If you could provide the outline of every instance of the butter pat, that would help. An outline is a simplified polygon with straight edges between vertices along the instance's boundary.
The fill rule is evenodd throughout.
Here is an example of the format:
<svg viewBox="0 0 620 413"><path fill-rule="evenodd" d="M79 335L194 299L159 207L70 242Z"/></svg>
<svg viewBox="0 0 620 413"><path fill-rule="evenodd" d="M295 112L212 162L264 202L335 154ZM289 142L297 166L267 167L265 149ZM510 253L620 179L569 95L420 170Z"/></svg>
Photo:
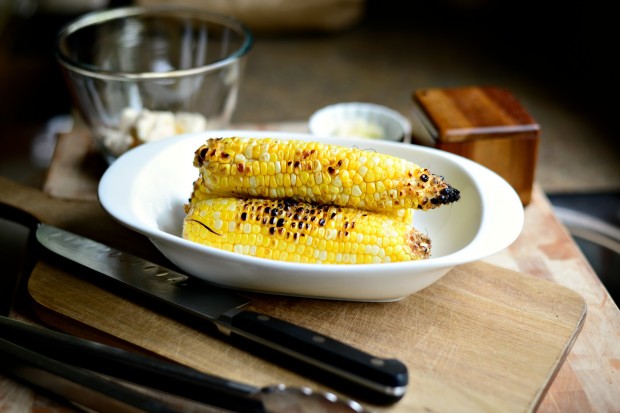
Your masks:
<svg viewBox="0 0 620 413"><path fill-rule="evenodd" d="M204 131L207 127L207 118L197 113L162 111L153 111L146 109L139 111L132 108L127 108L121 113L119 129L107 129L103 134L104 144L116 157L129 149L140 144L159 140L176 135Z"/></svg>

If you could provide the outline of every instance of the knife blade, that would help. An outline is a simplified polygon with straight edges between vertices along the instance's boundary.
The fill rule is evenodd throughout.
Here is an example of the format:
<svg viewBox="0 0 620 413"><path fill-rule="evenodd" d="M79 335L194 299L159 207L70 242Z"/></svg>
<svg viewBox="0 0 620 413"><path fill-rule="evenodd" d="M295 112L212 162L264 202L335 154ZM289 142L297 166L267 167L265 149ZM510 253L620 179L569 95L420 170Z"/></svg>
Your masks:
<svg viewBox="0 0 620 413"><path fill-rule="evenodd" d="M284 356L282 360L292 359L311 367L322 378L356 396L377 404L391 404L401 399L407 390L408 380L408 368L399 360L374 356L325 335L265 314L242 309L251 302L246 297L227 289L200 282L184 274L87 238L47 224L39 224L35 235L39 244L55 254L75 262L143 295L215 324L220 332L228 336L238 336L267 348L276 354Z"/></svg>

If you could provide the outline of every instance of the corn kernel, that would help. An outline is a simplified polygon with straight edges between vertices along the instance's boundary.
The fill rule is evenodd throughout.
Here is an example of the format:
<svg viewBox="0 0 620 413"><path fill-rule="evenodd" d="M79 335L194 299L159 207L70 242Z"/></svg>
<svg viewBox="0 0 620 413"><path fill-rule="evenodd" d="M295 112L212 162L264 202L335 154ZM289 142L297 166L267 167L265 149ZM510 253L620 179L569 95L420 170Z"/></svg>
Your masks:
<svg viewBox="0 0 620 413"><path fill-rule="evenodd" d="M401 219L387 215L343 207L312 204L291 200L210 198L193 203L184 219L183 237L195 242L235 253L265 258L298 262L335 264L406 261L427 258L430 253L430 240Z"/></svg>
<svg viewBox="0 0 620 413"><path fill-rule="evenodd" d="M347 207L362 207L370 211L384 211L407 208L429 209L459 200L459 192L446 183L444 179L417 165L403 159L366 150L295 140L280 140L265 138L244 138L232 137L211 139L195 151L194 164L200 171L200 191L209 196L230 196L291 197L301 201L310 201ZM380 193L379 197L368 198L364 201L342 195L351 195L353 186L361 186L362 182L373 183L367 190ZM281 180L248 181L253 176L273 176L280 173L285 174ZM304 186L320 187L325 182L331 187L329 191L315 189L308 192ZM274 192L274 187L284 188ZM354 194L356 198L363 194Z"/></svg>

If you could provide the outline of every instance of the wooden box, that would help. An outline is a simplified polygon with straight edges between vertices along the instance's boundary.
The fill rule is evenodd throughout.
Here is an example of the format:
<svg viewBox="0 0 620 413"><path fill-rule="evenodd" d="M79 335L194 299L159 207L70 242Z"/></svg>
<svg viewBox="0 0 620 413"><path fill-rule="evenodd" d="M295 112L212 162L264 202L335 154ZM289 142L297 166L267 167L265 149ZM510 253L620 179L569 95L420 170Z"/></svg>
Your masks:
<svg viewBox="0 0 620 413"><path fill-rule="evenodd" d="M495 87L479 87L474 86L449 89L423 89L415 91L413 95L414 111L412 143L431 146L469 158L485 166L499 174L515 189L524 205L530 203L538 150L540 127L509 91Z"/></svg>

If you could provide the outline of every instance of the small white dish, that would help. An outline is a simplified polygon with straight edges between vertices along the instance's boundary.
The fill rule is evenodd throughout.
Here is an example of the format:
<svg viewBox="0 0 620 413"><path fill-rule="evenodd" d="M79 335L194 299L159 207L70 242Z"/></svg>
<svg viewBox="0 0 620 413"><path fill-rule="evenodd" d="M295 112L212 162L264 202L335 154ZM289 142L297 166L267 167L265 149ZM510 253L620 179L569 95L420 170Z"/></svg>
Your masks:
<svg viewBox="0 0 620 413"><path fill-rule="evenodd" d="M331 105L318 110L310 117L308 125L310 131L313 135L349 138L361 138L402 142L409 141L412 129L410 121L398 112L385 106L370 103L350 102Z"/></svg>
<svg viewBox="0 0 620 413"><path fill-rule="evenodd" d="M330 138L294 133L255 131L210 131L189 135L183 135L139 146L123 155L110 166L101 179L98 192L100 203L111 216L126 226L147 236L166 257L188 274L219 285L255 292L329 299L364 301L394 301L414 293L434 283L455 266L485 258L509 246L521 232L524 219L523 207L516 193L506 181L494 172L465 158L431 148L376 140ZM428 234L432 242L432 257L426 260L383 264L362 264L328 265L289 263L241 255L201 245L181 238L182 223L184 216L183 206L189 198L198 171L192 164L195 150L209 138L227 136L268 137L286 139L298 139L366 148L411 160L444 177L452 185L461 191L461 198L458 202L429 211L416 211L414 223L418 229Z"/></svg>

